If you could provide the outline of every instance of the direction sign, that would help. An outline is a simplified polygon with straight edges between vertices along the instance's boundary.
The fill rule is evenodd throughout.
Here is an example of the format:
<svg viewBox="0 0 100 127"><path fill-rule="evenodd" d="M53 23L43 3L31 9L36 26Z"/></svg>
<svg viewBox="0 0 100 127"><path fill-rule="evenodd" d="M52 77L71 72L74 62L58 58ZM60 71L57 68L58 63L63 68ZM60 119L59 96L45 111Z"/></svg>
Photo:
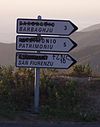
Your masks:
<svg viewBox="0 0 100 127"><path fill-rule="evenodd" d="M22 67L37 68L59 68L64 69L64 68L66 69L73 65L75 62L76 64L76 60L74 60L70 55L66 54L58 54L42 53L37 53L21 52L17 52L16 55L16 67Z"/></svg>
<svg viewBox="0 0 100 127"><path fill-rule="evenodd" d="M58 37L42 36L26 36L20 35L16 37L16 49L18 50L33 51L44 51L53 52L51 51L56 52L54 51L63 52L68 52L77 46L77 44L71 39L67 37Z"/></svg>
<svg viewBox="0 0 100 127"><path fill-rule="evenodd" d="M69 35L78 29L77 26L74 25L71 21L67 20L54 20L40 19L42 20L36 19L17 19L17 33L22 34L38 34L53 35L62 35L67 36Z"/></svg>

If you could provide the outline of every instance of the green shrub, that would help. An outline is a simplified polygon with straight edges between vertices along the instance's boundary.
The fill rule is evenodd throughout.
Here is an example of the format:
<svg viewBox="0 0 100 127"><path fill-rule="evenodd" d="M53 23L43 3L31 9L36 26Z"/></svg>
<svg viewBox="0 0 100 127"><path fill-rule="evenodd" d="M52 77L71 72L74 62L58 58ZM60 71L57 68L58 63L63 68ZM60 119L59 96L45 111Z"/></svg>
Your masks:
<svg viewBox="0 0 100 127"><path fill-rule="evenodd" d="M73 66L73 69L70 75L79 76L79 77L86 76L87 77L88 76L92 76L92 70L89 64L85 65L77 65Z"/></svg>
<svg viewBox="0 0 100 127"><path fill-rule="evenodd" d="M88 105L89 101L89 99L87 91L75 81L71 80L67 80L60 77L58 79L57 74L57 70L53 69L48 70L47 68L46 72L42 69L41 76L40 95L40 97L41 115L47 118L55 118L76 120L91 121L95 119L96 118L94 112L94 110L88 110L86 109L91 109L90 105ZM0 117L1 115L5 116L9 116L9 114L12 114L17 111L25 111L29 108L32 109L31 105L33 104L34 92L34 69L19 68L15 70L12 66L7 67L1 66L0 69ZM90 72L83 69L86 73L90 73ZM52 75L55 73L57 75Z"/></svg>
<svg viewBox="0 0 100 127"><path fill-rule="evenodd" d="M0 105L6 105L1 108L3 112L3 109L6 109L11 110L10 106L11 108L12 106L14 110L25 110L31 105L33 97L33 91L34 81L34 77L33 70L28 69L24 69L20 68L21 69L16 69L16 71L14 71L14 68L12 66L8 67L4 67L4 66L0 68Z"/></svg>
<svg viewBox="0 0 100 127"><path fill-rule="evenodd" d="M70 80L65 82L64 84L60 84L59 85L60 81L59 79L55 80L57 79L48 80L48 78L47 77L45 84L45 92L43 93L45 97L44 96L45 101L44 102L46 103L42 103L41 107L42 109L43 116L50 119L52 118L56 119L55 118L59 119L59 118L63 120L65 119L70 120L87 121L91 121L96 120L95 113L94 111L92 112L87 109L91 109L91 105L89 105L90 98L88 98L88 94L85 90L84 88L80 88L79 84L75 81ZM62 83L64 82L62 81L61 81Z"/></svg>

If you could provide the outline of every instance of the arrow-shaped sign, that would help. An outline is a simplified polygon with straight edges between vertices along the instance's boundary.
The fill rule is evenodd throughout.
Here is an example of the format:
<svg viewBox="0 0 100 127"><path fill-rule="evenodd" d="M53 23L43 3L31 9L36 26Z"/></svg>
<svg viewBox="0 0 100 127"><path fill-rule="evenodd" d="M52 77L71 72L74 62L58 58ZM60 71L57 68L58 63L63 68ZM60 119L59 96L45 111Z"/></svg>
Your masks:
<svg viewBox="0 0 100 127"><path fill-rule="evenodd" d="M60 35L67 36L69 35L78 29L77 26L74 25L71 21L67 20L53 20L41 19L43 20L35 19L17 19L17 33L22 34L37 34L52 35Z"/></svg>
<svg viewBox="0 0 100 127"><path fill-rule="evenodd" d="M63 52L68 52L72 49L76 47L77 45L73 40L67 37L58 37L42 36L24 36L20 35L16 37L16 49L18 50L33 51L44 51L53 52L51 51L56 52L54 51Z"/></svg>
<svg viewBox="0 0 100 127"><path fill-rule="evenodd" d="M72 66L72 65L76 63L76 59L75 61L70 55L66 54L57 54L41 53L35 53L21 52L17 52L16 55L16 67L22 67L37 68L54 68L67 69Z"/></svg>

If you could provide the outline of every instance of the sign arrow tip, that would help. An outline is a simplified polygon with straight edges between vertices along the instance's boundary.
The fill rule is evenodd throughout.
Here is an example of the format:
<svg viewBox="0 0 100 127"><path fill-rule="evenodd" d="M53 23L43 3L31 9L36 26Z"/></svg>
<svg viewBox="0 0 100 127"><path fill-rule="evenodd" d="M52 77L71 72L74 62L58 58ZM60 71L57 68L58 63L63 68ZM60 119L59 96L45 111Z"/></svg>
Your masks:
<svg viewBox="0 0 100 127"><path fill-rule="evenodd" d="M77 30L78 30L78 27L70 21L69 21L73 28L72 32L68 35L70 35Z"/></svg>
<svg viewBox="0 0 100 127"><path fill-rule="evenodd" d="M67 69L71 67L72 66L78 62L68 54L68 55L71 59L73 62Z"/></svg>
<svg viewBox="0 0 100 127"><path fill-rule="evenodd" d="M76 46L77 48L77 43L76 43L70 38L69 37L70 42L74 45L69 49L71 50L68 50L68 52L75 48Z"/></svg>

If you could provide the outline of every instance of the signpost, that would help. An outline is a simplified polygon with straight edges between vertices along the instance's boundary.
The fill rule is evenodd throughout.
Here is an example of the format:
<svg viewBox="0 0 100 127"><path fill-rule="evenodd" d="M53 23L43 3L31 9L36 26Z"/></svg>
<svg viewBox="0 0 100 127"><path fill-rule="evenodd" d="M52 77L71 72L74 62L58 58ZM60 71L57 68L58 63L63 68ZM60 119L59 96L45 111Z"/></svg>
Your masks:
<svg viewBox="0 0 100 127"><path fill-rule="evenodd" d="M17 52L16 55L16 67L20 67L35 68L35 74L34 93L34 109L35 113L38 113L39 111L39 94L40 76L40 68L52 68L67 69L77 62L68 54L64 54L64 53L68 52L77 46L77 44L71 39L64 36L68 36L70 35L78 29L76 25L74 25L71 21L67 20L55 20L41 19L41 16L38 16L38 19L23 19L21 18L17 19L17 23L16 32L19 34L37 34L35 35L30 36L22 35L18 35L16 38L16 50L23 51L32 51L30 52ZM49 35L47 36L40 36L42 35ZM44 51L45 53L40 52L40 51ZM61 53L59 52L64 52L63 54ZM54 53L54 52L58 52L59 53ZM35 52L31 52L33 51L35 51Z"/></svg>
<svg viewBox="0 0 100 127"><path fill-rule="evenodd" d="M54 68L67 69L71 66L76 63L76 59L75 61L70 55L66 54L58 54L42 53L31 53L21 52L17 52L16 55L16 67L20 67L35 68Z"/></svg>
<svg viewBox="0 0 100 127"><path fill-rule="evenodd" d="M59 37L43 36L39 36L41 37L35 36L28 36L18 35L16 38L16 48L17 50L30 51L41 51L56 52L68 52L77 46L77 44L71 39L67 37Z"/></svg>
<svg viewBox="0 0 100 127"><path fill-rule="evenodd" d="M20 34L36 34L51 35L60 35L67 36L71 34L77 30L78 29L77 26L74 25L71 21L67 20L53 20L41 19L43 20L35 19L17 19L17 33Z"/></svg>

